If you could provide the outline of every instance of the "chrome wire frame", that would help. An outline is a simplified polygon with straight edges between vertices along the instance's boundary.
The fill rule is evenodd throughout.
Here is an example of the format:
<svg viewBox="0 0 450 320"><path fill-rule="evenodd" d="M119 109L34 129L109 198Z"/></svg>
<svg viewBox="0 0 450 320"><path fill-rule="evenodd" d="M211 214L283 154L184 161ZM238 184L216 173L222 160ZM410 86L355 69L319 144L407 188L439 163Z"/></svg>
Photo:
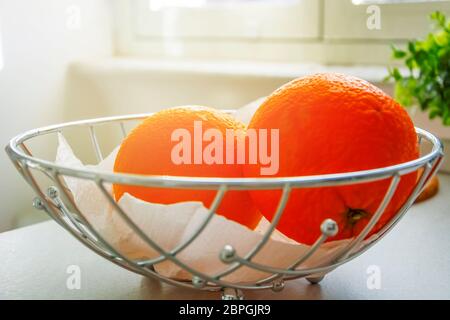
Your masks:
<svg viewBox="0 0 450 320"><path fill-rule="evenodd" d="M284 281L304 277L313 283L317 283L329 272L366 251L394 227L413 203L428 180L437 172L443 157L443 148L439 139L422 129L416 128L419 144L426 142L431 145L431 150L416 160L384 168L339 174L275 178L213 178L158 176L147 176L106 172L85 168L74 168L58 165L53 162L34 157L25 143L36 137L59 133L69 128L80 127L88 130L97 161L104 159L95 128L105 124L116 125L124 138L127 134L125 124L130 121L142 120L152 114L141 114L95 119L68 123L32 130L13 138L7 146L6 151L17 169L38 195L32 204L37 208L44 210L59 224L85 245L101 256L133 272L160 280L166 283L183 287L215 291L222 290L224 298L242 298L240 290L253 289L271 289L278 292L284 288ZM253 259L263 248L270 239L280 220L292 190L298 188L348 185L376 181L390 178L390 183L378 208L362 231L324 263L308 268L302 266L322 245L327 239L338 232L336 223L330 219L326 219L321 226L321 234L312 246L285 269L272 267L256 263ZM261 189L282 190L278 206L269 226L258 243L245 255L239 256L231 245L226 245L218 254L227 269L217 274L210 275L198 271L178 259L177 255L189 246L207 227L227 191L232 190L263 190ZM168 251L164 250L137 225L118 204L105 187L105 183L122 184L163 188L209 189L218 191L204 220L187 240ZM159 253L158 257L148 260L135 260L128 258L111 245L88 221L84 214L78 208L64 182L63 177L71 177L93 181L121 218L148 247ZM384 212L404 175L420 169L424 169L411 194L396 214L378 233L376 238L369 242L362 243ZM169 260L192 275L192 282L180 281L162 276L155 271L154 265ZM244 282L236 283L223 280L224 277L231 274L243 266L269 274L265 278L255 282ZM55 184L45 190L36 181L32 171L40 171ZM234 295L227 292L231 289L236 290Z"/></svg>

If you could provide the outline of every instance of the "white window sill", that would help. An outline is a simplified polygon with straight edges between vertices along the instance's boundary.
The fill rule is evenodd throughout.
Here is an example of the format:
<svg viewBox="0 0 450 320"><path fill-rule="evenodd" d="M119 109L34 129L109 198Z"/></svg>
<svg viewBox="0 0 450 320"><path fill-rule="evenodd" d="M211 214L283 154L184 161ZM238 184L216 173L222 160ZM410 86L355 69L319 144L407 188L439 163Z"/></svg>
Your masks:
<svg viewBox="0 0 450 320"><path fill-rule="evenodd" d="M326 66L314 64L298 64L233 61L195 61L181 60L177 61L133 58L112 58L92 61L80 61L72 64L67 78L66 89L65 118L69 120L92 118L123 114L155 112L164 108L180 105L204 105L220 109L229 109L238 108L267 95L285 83L300 76L321 72L340 72L356 76L370 81L390 93L393 87L380 83L387 73L386 68L377 66Z"/></svg>
<svg viewBox="0 0 450 320"><path fill-rule="evenodd" d="M290 80L302 76L322 72L337 72L352 75L374 83L380 83L387 74L387 68L380 66L361 65L349 66L337 66L314 64L292 63L253 62L243 61L212 61L180 60L143 59L137 58L114 58L94 61L82 61L74 63L73 67L83 71L108 73L123 72L131 73L160 72L192 74L239 77L252 77Z"/></svg>

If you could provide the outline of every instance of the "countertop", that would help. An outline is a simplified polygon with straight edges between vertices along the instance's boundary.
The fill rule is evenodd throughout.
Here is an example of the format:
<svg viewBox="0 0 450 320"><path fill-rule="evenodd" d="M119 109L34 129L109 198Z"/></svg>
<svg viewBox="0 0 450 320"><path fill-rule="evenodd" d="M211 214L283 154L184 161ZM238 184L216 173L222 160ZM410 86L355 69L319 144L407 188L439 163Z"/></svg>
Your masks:
<svg viewBox="0 0 450 320"><path fill-rule="evenodd" d="M332 272L318 285L311 285L305 280L301 279L289 282L282 292L262 291L244 293L247 299L450 299L450 175L440 174L440 193L432 199L413 206L406 215L390 233L372 248L362 255ZM192 290L175 288L152 279L148 279L121 268L98 256L82 245L54 222L50 221L0 234L0 299L220 299L219 293L200 292ZM70 285L74 270L80 273L80 287Z"/></svg>

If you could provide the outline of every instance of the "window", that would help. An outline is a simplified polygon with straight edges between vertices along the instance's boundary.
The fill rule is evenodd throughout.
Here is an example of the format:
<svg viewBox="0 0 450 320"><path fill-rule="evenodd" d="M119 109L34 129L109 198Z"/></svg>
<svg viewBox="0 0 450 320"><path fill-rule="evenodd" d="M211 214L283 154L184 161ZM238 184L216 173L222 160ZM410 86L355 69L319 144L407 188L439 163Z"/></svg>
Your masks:
<svg viewBox="0 0 450 320"><path fill-rule="evenodd" d="M117 0L116 17L118 22L117 47L117 54L171 58L234 59L246 59L285 62L314 62L328 64L385 64L390 58L389 43L404 44L409 39L419 37L427 33L429 27L428 14L438 9L450 14L450 1L388 0L181 0ZM367 9L375 5L379 10L381 23L379 28L371 29L367 27L367 21L372 13Z"/></svg>
<svg viewBox="0 0 450 320"><path fill-rule="evenodd" d="M133 8L132 17L136 17L133 27L137 35L143 37L165 37L196 38L213 40L236 39L255 39L259 38L278 39L301 38L316 38L319 32L317 23L319 2L315 0L294 1L290 0L269 1L229 0L190 0L186 1L172 0L135 0ZM157 2L159 10L151 10ZM169 4L176 4L184 1L184 5L178 6ZM162 2L170 5L161 7Z"/></svg>
<svg viewBox="0 0 450 320"><path fill-rule="evenodd" d="M448 0L352 0L352 3L356 5L367 4L365 5L378 4L409 4L414 3L439 2L443 2Z"/></svg>
<svg viewBox="0 0 450 320"><path fill-rule="evenodd" d="M428 16L432 11L440 10L449 12L450 8L450 2L439 1L407 0L355 0L351 1L339 0L325 0L324 13L325 36L327 39L352 40L358 41L365 40L371 41L376 40L405 40L422 36L428 32L429 28L429 21ZM381 24L379 29L369 29L366 27L367 17L374 12L367 8L374 5L378 6L381 20ZM356 5L353 3L365 3L369 5Z"/></svg>

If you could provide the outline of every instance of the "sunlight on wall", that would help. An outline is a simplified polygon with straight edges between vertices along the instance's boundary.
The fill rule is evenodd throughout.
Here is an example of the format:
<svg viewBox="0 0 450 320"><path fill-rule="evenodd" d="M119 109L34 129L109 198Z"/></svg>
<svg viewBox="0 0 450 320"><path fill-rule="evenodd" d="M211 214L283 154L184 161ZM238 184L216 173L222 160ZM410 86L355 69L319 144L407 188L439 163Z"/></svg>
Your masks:
<svg viewBox="0 0 450 320"><path fill-rule="evenodd" d="M0 71L2 71L4 66L3 54L2 41L2 36L1 21L0 22Z"/></svg>
<svg viewBox="0 0 450 320"><path fill-rule="evenodd" d="M149 0L149 7L151 11L157 11L162 9L166 7L200 7L206 4L206 0L174 0Z"/></svg>
<svg viewBox="0 0 450 320"><path fill-rule="evenodd" d="M380 4L400 4L417 3L436 2L444 2L448 0L352 0L352 3L356 5L361 5Z"/></svg>
<svg viewBox="0 0 450 320"><path fill-rule="evenodd" d="M149 9L152 11L158 11L167 8L181 7L184 8L197 8L202 7L208 5L229 5L247 3L254 4L269 3L280 3L295 2L300 0L148 0Z"/></svg>

